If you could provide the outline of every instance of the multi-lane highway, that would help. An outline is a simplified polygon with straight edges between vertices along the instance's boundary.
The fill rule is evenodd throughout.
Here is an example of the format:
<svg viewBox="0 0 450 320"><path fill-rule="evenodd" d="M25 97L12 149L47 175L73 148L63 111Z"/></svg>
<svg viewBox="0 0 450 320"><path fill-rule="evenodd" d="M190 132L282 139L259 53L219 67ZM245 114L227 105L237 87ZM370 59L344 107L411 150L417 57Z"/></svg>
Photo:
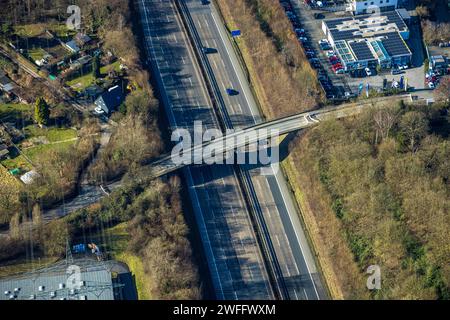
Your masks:
<svg viewBox="0 0 450 320"><path fill-rule="evenodd" d="M296 207L283 175L276 166L272 165L263 170L244 168L250 170L251 178L272 242L291 299L321 299L326 298L326 293L322 284L310 249L303 230ZM223 91L223 96L229 116L235 128L247 127L261 121L261 115L253 97L246 78L239 64L219 15L213 3L204 6L200 0L179 0L186 2L204 47L217 49L217 53L208 54L208 59L218 85ZM238 91L239 95L230 96L225 93L227 88L232 88Z"/></svg>
<svg viewBox="0 0 450 320"><path fill-rule="evenodd" d="M188 183L189 191L208 264L216 297L220 299L273 299L274 295L265 266L238 182L235 171L229 166L185 168L184 173ZM200 120L206 128L219 128L204 81L183 27L172 1L164 0L135 0L140 12L147 54L155 75L172 130L178 127L193 128L194 120Z"/></svg>

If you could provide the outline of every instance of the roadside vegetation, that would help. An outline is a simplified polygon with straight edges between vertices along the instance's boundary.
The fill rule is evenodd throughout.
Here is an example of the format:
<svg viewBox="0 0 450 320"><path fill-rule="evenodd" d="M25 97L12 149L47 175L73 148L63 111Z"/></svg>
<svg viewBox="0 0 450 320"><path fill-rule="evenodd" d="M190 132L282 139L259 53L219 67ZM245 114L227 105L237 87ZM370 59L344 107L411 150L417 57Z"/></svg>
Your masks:
<svg viewBox="0 0 450 320"><path fill-rule="evenodd" d="M289 164L294 170L290 176L298 186L296 195L311 230L316 231L311 234L327 277L336 295L346 299L450 299L450 253L448 232L450 228L449 147L449 118L444 107L406 106L388 106L371 110L351 119L328 121L305 133L292 142ZM366 269L371 265L381 266L382 288L371 292L366 289Z"/></svg>
<svg viewBox="0 0 450 320"><path fill-rule="evenodd" d="M442 0L420 0L415 2L419 5L416 8L417 15L420 17L424 41L429 45L437 45L442 42L450 42L450 19L448 18L449 10L446 1ZM444 16L446 20L443 20Z"/></svg>
<svg viewBox="0 0 450 320"><path fill-rule="evenodd" d="M219 6L229 29L237 28L243 30L242 35L237 42L250 73L250 77L266 118L276 118L314 108L323 98L316 73L310 65L293 31L290 23L278 1L262 0L238 0L234 1L216 0Z"/></svg>
<svg viewBox="0 0 450 320"><path fill-rule="evenodd" d="M200 281L189 238L189 231L184 219L179 178L175 176L165 181L139 182L130 178L125 185L98 203L47 223L44 218L45 210L76 194L83 171L90 182L98 184L120 178L138 176L141 166L162 152L164 145L158 125L160 106L150 84L150 76L141 65L140 54L136 41L133 26L131 3L123 0L105 1L81 1L77 3L82 9L83 30L99 43L103 53L99 59L94 54L89 72L77 74L65 83L78 92L94 84L107 88L118 78L127 92L125 101L111 116L111 137L107 143L99 120L87 114L82 114L63 102L57 92L64 82L54 81L52 88L43 85L19 69L8 59L0 60L0 64L8 77L20 87L29 87L30 104L12 103L0 106L0 119L10 122L23 134L14 144L9 142L10 157L2 162L0 169L0 198L0 276L6 276L16 271L29 270L28 265L37 266L36 260L49 264L65 257L67 245L96 242L106 257L125 262L134 274L140 299L201 299ZM15 21L0 30L1 41L13 35L31 42L44 39L46 29L66 41L75 35L65 28L65 20L56 19L55 10L61 9L65 12L69 2L62 0L55 6L44 4L7 2L4 8L12 8L14 12L0 12L1 21ZM11 173L15 168L21 173L34 169L38 174L32 183L26 185ZM30 60L42 58L44 52L32 46L27 52Z"/></svg>
<svg viewBox="0 0 450 320"><path fill-rule="evenodd" d="M174 176L166 182L156 180L144 185L132 183L112 194L110 198L104 199L101 203L82 210L64 219L69 225L73 226L74 235L79 240L95 240L101 238L99 242L104 243L103 250L112 257L126 263L136 275L138 291L140 298L155 299L199 299L201 294L197 269L193 260L192 252L188 238L189 232L184 219L180 196L180 182L178 177Z"/></svg>

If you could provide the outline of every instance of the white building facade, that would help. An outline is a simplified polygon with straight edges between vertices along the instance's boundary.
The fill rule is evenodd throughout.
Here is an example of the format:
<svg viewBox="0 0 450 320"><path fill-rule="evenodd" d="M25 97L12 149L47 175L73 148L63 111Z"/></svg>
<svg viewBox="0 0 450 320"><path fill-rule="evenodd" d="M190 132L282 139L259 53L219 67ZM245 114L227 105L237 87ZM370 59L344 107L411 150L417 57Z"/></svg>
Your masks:
<svg viewBox="0 0 450 320"><path fill-rule="evenodd" d="M396 9L398 4L398 0L352 0L350 3L350 9L355 15L362 14L373 14L371 13L390 11Z"/></svg>

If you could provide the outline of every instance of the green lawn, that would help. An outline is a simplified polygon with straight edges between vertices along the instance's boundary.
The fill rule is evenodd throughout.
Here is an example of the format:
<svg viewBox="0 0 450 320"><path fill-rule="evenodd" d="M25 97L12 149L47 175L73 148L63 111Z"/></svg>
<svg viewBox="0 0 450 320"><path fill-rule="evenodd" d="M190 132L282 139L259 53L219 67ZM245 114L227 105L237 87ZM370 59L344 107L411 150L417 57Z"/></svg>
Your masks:
<svg viewBox="0 0 450 320"><path fill-rule="evenodd" d="M28 55L31 59L34 62L43 58L43 57L46 53L46 51L41 48L36 48L28 50Z"/></svg>
<svg viewBox="0 0 450 320"><path fill-rule="evenodd" d="M30 113L33 112L34 108L32 105L22 104L0 104L0 119L8 117L13 117L20 118L24 115L22 114L26 112Z"/></svg>
<svg viewBox="0 0 450 320"><path fill-rule="evenodd" d="M148 300L152 298L148 293L148 280L145 276L144 267L140 258L126 250L130 236L126 229L128 224L124 222L113 227L104 229L100 232L89 236L89 240L100 246L105 252L109 254L112 259L126 263L132 273L135 277L136 286L138 294L139 300Z"/></svg>
<svg viewBox="0 0 450 320"><path fill-rule="evenodd" d="M100 72L102 75L106 75L110 70L116 70L114 71L119 72L120 70L120 61L118 60L113 63L102 67L100 68Z"/></svg>
<svg viewBox="0 0 450 320"><path fill-rule="evenodd" d="M21 155L18 156L12 159L6 159L1 162L1 164L7 168L8 170L12 170L18 168L23 172L26 172L31 170L32 168L31 164Z"/></svg>
<svg viewBox="0 0 450 320"><path fill-rule="evenodd" d="M67 85L71 87L75 90L78 91L82 91L93 83L94 79L94 78L91 72L90 72L82 76L78 77L66 82L66 86Z"/></svg>
<svg viewBox="0 0 450 320"><path fill-rule="evenodd" d="M33 269L37 269L46 267L57 262L58 258L43 258L41 259L35 259L32 265L28 259L18 259L10 262L6 265L0 266L0 277L6 277L14 275L32 271Z"/></svg>
<svg viewBox="0 0 450 320"><path fill-rule="evenodd" d="M68 148L74 144L74 141L67 141L69 142L64 142L56 144L45 144L39 145L29 148L22 150L23 154L24 154L33 161L37 159L40 154L46 153L52 150L64 150Z"/></svg>
<svg viewBox="0 0 450 320"><path fill-rule="evenodd" d="M89 72L89 73L66 82L66 86L67 85L71 87L75 90L80 92L87 88L88 87L93 84L94 80L95 80L91 72ZM120 61L117 61L113 63L105 66L100 67L100 72L103 78L104 77L108 74L108 71L112 69L118 72L120 71Z"/></svg>
<svg viewBox="0 0 450 320"><path fill-rule="evenodd" d="M32 125L30 125L24 128L25 135L25 139L19 143L19 147L22 153L32 161L36 160L40 154L48 152L52 150L63 150L68 148L76 142L76 140L70 140L76 138L77 134L76 130L68 128L49 128L45 129ZM31 170L31 164L27 161L23 155L19 155L12 159L6 159L1 162L4 166L10 170L15 168L19 168L25 171ZM23 145L27 143L30 139L36 137L45 137L49 144L40 144L30 147L24 148Z"/></svg>
<svg viewBox="0 0 450 320"><path fill-rule="evenodd" d="M73 129L67 128L41 128L37 126L31 125L24 128L25 135L27 139L35 137L43 136L47 138L50 143L62 141L72 139L77 137L77 131Z"/></svg>

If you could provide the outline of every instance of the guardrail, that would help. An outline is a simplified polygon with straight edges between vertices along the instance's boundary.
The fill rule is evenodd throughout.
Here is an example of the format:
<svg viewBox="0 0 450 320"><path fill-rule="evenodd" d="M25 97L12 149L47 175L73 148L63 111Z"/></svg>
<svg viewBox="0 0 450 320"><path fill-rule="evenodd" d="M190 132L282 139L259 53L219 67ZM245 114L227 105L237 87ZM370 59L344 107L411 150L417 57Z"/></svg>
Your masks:
<svg viewBox="0 0 450 320"><path fill-rule="evenodd" d="M248 171L243 170L240 166L236 165L236 170L239 182L244 192L244 198L251 212L251 216L254 223L254 227L262 250L265 263L274 293L277 299L289 299L289 295L280 266L276 257L273 245L265 223L260 205L258 200ZM200 66L204 74L215 108L218 112L219 116L219 122L223 130L233 128L232 122L229 116L224 102L211 67L205 53L202 51L202 43L186 4L183 0L173 0L178 10L188 32L188 36L192 41L195 53L200 62Z"/></svg>

